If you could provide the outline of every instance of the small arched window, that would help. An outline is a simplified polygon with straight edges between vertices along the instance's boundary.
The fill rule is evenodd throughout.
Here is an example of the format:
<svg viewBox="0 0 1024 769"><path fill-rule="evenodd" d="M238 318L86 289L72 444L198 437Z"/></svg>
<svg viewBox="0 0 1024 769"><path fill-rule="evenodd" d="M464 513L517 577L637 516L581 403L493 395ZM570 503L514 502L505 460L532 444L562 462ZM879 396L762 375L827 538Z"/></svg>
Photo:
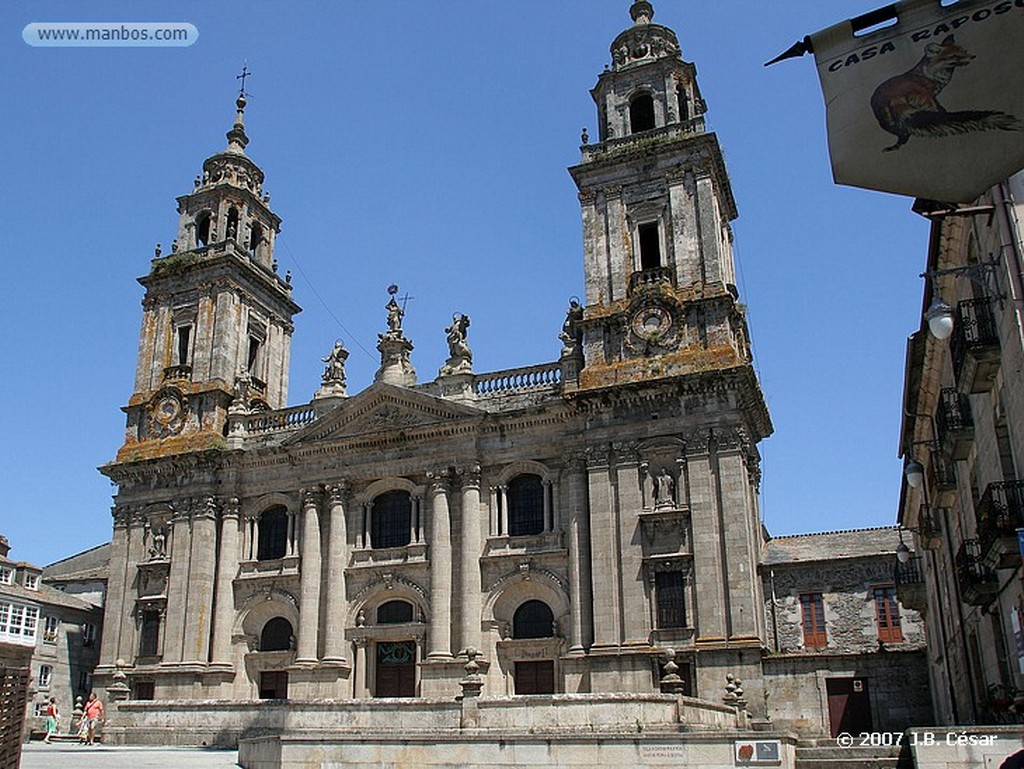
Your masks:
<svg viewBox="0 0 1024 769"><path fill-rule="evenodd" d="M413 607L409 602L400 600L393 600L385 603L378 607L377 612L377 624L381 625L386 624L398 624L411 623L413 620Z"/></svg>
<svg viewBox="0 0 1024 769"><path fill-rule="evenodd" d="M512 479L508 484L507 497L509 508L509 535L516 536L541 534L544 529L544 488L541 478L534 474L522 474Z"/></svg>
<svg viewBox="0 0 1024 769"><path fill-rule="evenodd" d="M253 256L256 256L259 247L263 240L263 230L260 224L254 221L251 226L248 248L249 253Z"/></svg>
<svg viewBox="0 0 1024 769"><path fill-rule="evenodd" d="M287 542L288 518L287 509L283 506L274 506L263 512L259 519L257 560L275 560L285 557Z"/></svg>
<svg viewBox="0 0 1024 769"><path fill-rule="evenodd" d="M654 101L652 96L646 93L642 93L635 96L630 103L630 127L631 133L636 133L649 130L655 128L655 124Z"/></svg>
<svg viewBox="0 0 1024 769"><path fill-rule="evenodd" d="M291 649L293 634L293 629L291 623L283 617L274 617L264 625L260 637L259 651L284 651Z"/></svg>
<svg viewBox="0 0 1024 769"><path fill-rule="evenodd" d="M677 88L676 92L679 117L680 122L684 122L690 120L689 100L684 86L680 84Z"/></svg>
<svg viewBox="0 0 1024 769"><path fill-rule="evenodd" d="M209 212L203 212L196 218L196 240L197 246L202 247L209 245L210 239L212 217Z"/></svg>
<svg viewBox="0 0 1024 769"><path fill-rule="evenodd" d="M408 545L411 539L412 503L410 493L403 491L392 491L378 496L373 500L371 514L371 548L381 548L402 547Z"/></svg>
<svg viewBox="0 0 1024 769"><path fill-rule="evenodd" d="M238 209L233 206L228 209L227 224L227 239L232 240L236 239L238 235L239 215Z"/></svg>
<svg viewBox="0 0 1024 769"><path fill-rule="evenodd" d="M530 600L520 605L515 612L513 618L513 639L522 639L547 638L554 636L554 619L552 611L544 602L537 600Z"/></svg>

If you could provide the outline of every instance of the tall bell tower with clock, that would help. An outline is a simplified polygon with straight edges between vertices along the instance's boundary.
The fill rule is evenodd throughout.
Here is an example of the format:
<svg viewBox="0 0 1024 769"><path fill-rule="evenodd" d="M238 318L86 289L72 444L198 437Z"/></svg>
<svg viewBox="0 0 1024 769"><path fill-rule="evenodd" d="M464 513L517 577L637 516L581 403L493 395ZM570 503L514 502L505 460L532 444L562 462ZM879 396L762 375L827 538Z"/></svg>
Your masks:
<svg viewBox="0 0 1024 769"><path fill-rule="evenodd" d="M245 89L237 97L235 121L227 134L228 147L206 159L190 193L178 197L179 227L169 254L157 247L149 273L138 280L146 289L133 395L126 406L127 420L125 442L118 454L119 463L224 446L228 414L281 408L286 406L292 317L301 310L291 298L290 278L278 276L273 246L282 220L271 210L269 194L263 189L264 173L244 152L249 140L244 129Z"/></svg>
<svg viewBox="0 0 1024 769"><path fill-rule="evenodd" d="M633 25L617 36L611 46L612 64L603 72L591 93L597 106L599 141L591 144L585 135L581 163L569 170L578 186L583 215L587 310L582 328L586 366L579 377L582 390L699 371L748 365L750 356L746 325L735 284L730 223L738 214L716 134L705 131L705 104L698 88L695 65L681 59L678 39L671 29L654 23L651 3L639 0L630 7Z"/></svg>

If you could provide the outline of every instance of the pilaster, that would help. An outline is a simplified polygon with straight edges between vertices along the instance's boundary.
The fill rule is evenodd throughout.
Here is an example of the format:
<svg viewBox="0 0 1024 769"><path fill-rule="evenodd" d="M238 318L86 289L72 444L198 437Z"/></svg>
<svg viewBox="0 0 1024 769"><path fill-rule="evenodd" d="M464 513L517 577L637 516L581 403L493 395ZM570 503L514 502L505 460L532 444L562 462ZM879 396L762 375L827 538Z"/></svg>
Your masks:
<svg viewBox="0 0 1024 769"><path fill-rule="evenodd" d="M239 534L240 520L239 499L232 497L224 501L221 508L220 545L217 568L217 577L213 634L212 662L226 664L231 663L230 648L233 622L235 615L233 580L238 569L239 557Z"/></svg>
<svg viewBox="0 0 1024 769"><path fill-rule="evenodd" d="M570 653L581 653L593 643L593 617L590 534L586 458L582 453L572 453L566 459L566 466L568 493L568 537L571 614Z"/></svg>
<svg viewBox="0 0 1024 769"><path fill-rule="evenodd" d="M204 664L209 660L211 627L213 606L213 590L215 582L216 548L217 537L216 524L216 503L212 497L204 497L196 500L191 513L191 551L188 577L187 620L185 624L185 637L182 657L183 661Z"/></svg>
<svg viewBox="0 0 1024 769"><path fill-rule="evenodd" d="M170 526L170 567L167 597L166 622L161 624L164 630L164 639L162 659L163 664L171 664L183 661L185 629L189 621L187 609L188 581L192 549L191 544L191 521L189 516L192 499L182 499L175 503Z"/></svg>

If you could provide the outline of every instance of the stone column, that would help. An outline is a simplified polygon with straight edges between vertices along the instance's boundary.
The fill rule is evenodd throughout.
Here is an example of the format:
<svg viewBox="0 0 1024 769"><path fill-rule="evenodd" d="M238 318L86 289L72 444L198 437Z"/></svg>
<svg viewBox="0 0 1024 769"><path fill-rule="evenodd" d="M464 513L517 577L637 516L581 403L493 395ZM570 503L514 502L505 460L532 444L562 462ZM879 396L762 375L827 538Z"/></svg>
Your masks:
<svg viewBox="0 0 1024 769"><path fill-rule="evenodd" d="M489 536L493 537L499 535L498 504L498 492L497 488L492 486L490 489L489 527Z"/></svg>
<svg viewBox="0 0 1024 769"><path fill-rule="evenodd" d="M480 466L473 466L466 471L462 478L461 500L462 522L461 553L461 565L462 583L460 596L462 625L461 646L463 650L469 647L480 648L481 642L481 579L479 562L482 543L480 495Z"/></svg>
<svg viewBox="0 0 1024 769"><path fill-rule="evenodd" d="M713 442L704 437L701 441L687 442L687 472L690 485L690 502L694 579L700 587L698 598L690 624L699 629L698 641L719 641L727 638L726 617L728 610L726 594L724 590L723 555L723 538L719 505L718 465Z"/></svg>
<svg viewBox="0 0 1024 769"><path fill-rule="evenodd" d="M615 647L621 642L621 585L622 577L619 567L620 542L619 537L619 523L614 493L610 451L609 446L595 446L587 449L587 494L590 505L590 535L593 560L592 580L599 580L592 583L594 644L598 646Z"/></svg>
<svg viewBox="0 0 1024 769"><path fill-rule="evenodd" d="M316 489L302 491L303 504L302 533L300 569L300 607L297 655L296 663L316 664L319 618L319 594L321 579L321 554L319 512L320 494Z"/></svg>
<svg viewBox="0 0 1024 769"><path fill-rule="evenodd" d="M212 496L198 499L192 513L192 532L190 566L188 578L188 593L187 620L185 624L185 636L182 659L187 662L206 663L209 659L215 575L217 534L216 529L216 504Z"/></svg>
<svg viewBox="0 0 1024 769"><path fill-rule="evenodd" d="M233 582L238 567L239 553L239 499L232 497L223 502L221 514L221 532L218 562L213 637L212 662L230 664L230 648L233 624L235 616Z"/></svg>
<svg viewBox="0 0 1024 769"><path fill-rule="evenodd" d="M551 501L552 487L551 481L547 480L542 482L543 504L543 532L549 532L553 531L552 516L552 503Z"/></svg>
<svg viewBox="0 0 1024 769"><path fill-rule="evenodd" d="M344 652L345 607L346 603L344 569L348 559L346 521L346 501L348 497L348 485L342 481L337 484L327 487L329 510L329 536L327 552L327 578L324 588L326 592L325 617L324 661L342 665L347 664Z"/></svg>
<svg viewBox="0 0 1024 769"><path fill-rule="evenodd" d="M128 573L133 566L128 559L128 530L130 511L127 506L119 505L112 508L113 524L113 533L110 551L110 568L106 598L106 609L104 616L100 662L102 666L113 666L118 658L134 659L134 650L123 649L121 645L121 629L125 616L130 617L134 606L134 601L127 595Z"/></svg>
<svg viewBox="0 0 1024 769"><path fill-rule="evenodd" d="M295 513L289 510L287 516L286 557L294 557L297 553L297 546L296 518Z"/></svg>
<svg viewBox="0 0 1024 769"><path fill-rule="evenodd" d="M509 523L510 519L508 510L507 485L502 485L497 488L498 496L498 529L497 534L503 536L509 536Z"/></svg>
<svg viewBox="0 0 1024 769"><path fill-rule="evenodd" d="M593 643L593 627L591 577L589 514L585 458L580 452L569 456L566 460L568 479L568 510L569 568L571 599L571 625L570 652L581 653Z"/></svg>
<svg viewBox="0 0 1024 769"><path fill-rule="evenodd" d="M354 639L356 652L355 657L355 665L353 673L354 686L353 691L353 697L357 699L366 698L368 693L367 686L367 678L368 674L367 663L367 651L368 639L364 637Z"/></svg>
<svg viewBox="0 0 1024 769"><path fill-rule="evenodd" d="M360 529L359 545L361 549L368 549L371 547L370 534L370 521L372 513L373 500L368 500L363 503L361 522Z"/></svg>
<svg viewBox="0 0 1024 769"><path fill-rule="evenodd" d="M191 534L189 512L192 503L189 498L176 501L170 528L170 566L168 582L165 634L162 659L165 664L182 661L185 626L189 620L186 615L187 605L187 595L191 550L190 542Z"/></svg>
<svg viewBox="0 0 1024 769"><path fill-rule="evenodd" d="M246 560L256 560L258 555L259 537L259 531L258 518L251 514L246 516L245 521L247 535L246 556Z"/></svg>
<svg viewBox="0 0 1024 769"><path fill-rule="evenodd" d="M447 472L429 473L432 515L429 541L431 617L429 632L429 642L428 659L451 659L451 593L452 561L451 534Z"/></svg>
<svg viewBox="0 0 1024 769"><path fill-rule="evenodd" d="M127 543L127 558L124 566L125 582L125 600L121 622L119 646L122 650L118 657L128 660L133 659L138 650L138 624L136 620L137 608L135 602L136 594L131 589L132 581L137 575L137 565L146 560L148 555L146 551L147 542L146 531L147 520L142 507L134 507L131 512Z"/></svg>

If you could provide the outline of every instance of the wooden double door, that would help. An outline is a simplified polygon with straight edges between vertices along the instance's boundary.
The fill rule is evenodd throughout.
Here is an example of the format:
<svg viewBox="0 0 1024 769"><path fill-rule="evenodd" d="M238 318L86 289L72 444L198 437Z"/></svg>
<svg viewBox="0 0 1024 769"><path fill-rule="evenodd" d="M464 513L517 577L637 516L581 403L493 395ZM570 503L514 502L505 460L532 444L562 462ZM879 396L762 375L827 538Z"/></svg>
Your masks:
<svg viewBox="0 0 1024 769"><path fill-rule="evenodd" d="M398 641L396 642L376 642L375 688L375 696L383 698L396 697L416 697L416 643L411 641Z"/></svg>

